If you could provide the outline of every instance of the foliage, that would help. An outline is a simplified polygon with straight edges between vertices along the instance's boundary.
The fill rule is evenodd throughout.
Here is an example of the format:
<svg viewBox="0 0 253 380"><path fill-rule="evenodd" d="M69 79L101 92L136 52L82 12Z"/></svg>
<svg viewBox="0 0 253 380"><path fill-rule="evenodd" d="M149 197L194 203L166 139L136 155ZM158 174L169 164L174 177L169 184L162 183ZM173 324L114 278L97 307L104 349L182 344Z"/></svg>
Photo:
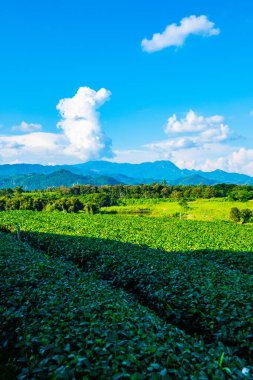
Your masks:
<svg viewBox="0 0 253 380"><path fill-rule="evenodd" d="M231 207L230 214L230 219L234 221L235 222L239 222L241 218L241 214L239 209L237 207L233 207L232 209Z"/></svg>
<svg viewBox="0 0 253 380"><path fill-rule="evenodd" d="M242 210L241 209L240 216L241 214L242 223L246 223L250 221L250 220L253 216L253 214L251 210L247 208Z"/></svg>
<svg viewBox="0 0 253 380"><path fill-rule="evenodd" d="M191 220L216 221L230 221L230 211L232 207L236 207L240 210L245 208L245 202L231 201L222 198L202 199L192 201L186 200L190 208L185 213L182 209L178 202L171 199L161 199L157 198L143 199L145 198L135 199L123 199L118 202L119 206L112 206L100 209L102 213L127 214L136 214L143 210L148 210L149 215L153 217L166 217L171 218L179 216L181 212L184 219ZM247 207L253 211L253 201L247 202Z"/></svg>
<svg viewBox="0 0 253 380"><path fill-rule="evenodd" d="M183 202L192 201L198 199L225 198L231 201L244 202L253 199L253 186L247 185L236 185L220 184L212 186L199 185L197 186L190 185L176 186L171 186L164 183L160 184L155 183L151 185L106 185L102 186L88 185L74 185L70 187L61 186L57 188L52 187L45 190L39 190L31 192L25 191L19 186L14 189L4 189L0 190L0 209L3 210L29 209L38 211L60 209L63 207L56 204L58 200L61 204L70 198L78 198L83 205L84 210L87 203L92 203L99 207L106 207L116 205L124 205L128 204L128 200L135 200L138 202L153 200L166 200Z"/></svg>
<svg viewBox="0 0 253 380"><path fill-rule="evenodd" d="M39 232L48 232L56 234L65 234L77 236L83 236L113 240L141 245L145 245L155 249L162 248L167 251L181 251L209 250L237 252L249 252L253 251L253 226L249 224L247 225L241 225L225 222L209 222L186 220L181 221L168 218L133 217L126 215L122 216L118 215L100 215L90 216L83 213L77 214L55 213L44 213L29 211L12 211L0 213L0 226L9 225L14 227L19 223L24 231Z"/></svg>
<svg viewBox="0 0 253 380"><path fill-rule="evenodd" d="M132 294L164 320L177 326L189 333L200 336L205 340L214 344L221 342L231 348L235 354L240 355L252 364L252 355L253 301L252 297L253 275L253 261L252 257L253 241L252 227L227 223L214 223L174 221L165 219L135 218L111 216L90 216L74 214L41 214L29 212L14 212L0 214L2 228L10 229L20 222L23 237L36 247L44 250L54 256L60 256L77 264L84 270L88 270L117 287L123 288Z"/></svg>
<svg viewBox="0 0 253 380"><path fill-rule="evenodd" d="M241 220L243 224L249 222L253 216L253 212L249 209L248 208L240 210L236 207L235 207L231 209L230 213L230 217L233 221L238 222Z"/></svg>
<svg viewBox="0 0 253 380"><path fill-rule="evenodd" d="M182 208L184 211L188 211L190 208L190 207L186 199L185 198L181 198L178 202L178 203Z"/></svg>
<svg viewBox="0 0 253 380"><path fill-rule="evenodd" d="M26 244L19 243L9 236L1 234L0 259L1 276L0 281L1 296L0 301L0 366L2 378L35 379L128 379L164 379L171 378L196 380L201 378L224 379L244 379L242 369L252 370L245 360L234 355L232 350L221 344L205 344L201 338L192 337L171 324L166 323L150 310L136 301L122 290L113 288L107 283L80 271L75 265L60 258L54 258L32 249Z"/></svg>

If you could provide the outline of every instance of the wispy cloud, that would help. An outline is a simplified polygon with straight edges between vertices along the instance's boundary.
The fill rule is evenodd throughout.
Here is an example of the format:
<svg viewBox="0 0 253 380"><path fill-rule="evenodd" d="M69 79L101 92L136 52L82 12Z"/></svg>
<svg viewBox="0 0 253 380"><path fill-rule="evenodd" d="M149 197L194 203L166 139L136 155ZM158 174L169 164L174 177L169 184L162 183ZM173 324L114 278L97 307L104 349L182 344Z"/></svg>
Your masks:
<svg viewBox="0 0 253 380"><path fill-rule="evenodd" d="M22 121L20 125L14 126L12 128L13 131L17 131L25 133L28 133L42 130L42 126L40 124L32 123L28 123L24 121Z"/></svg>
<svg viewBox="0 0 253 380"><path fill-rule="evenodd" d="M193 15L183 18L178 25L174 23L167 26L162 33L154 33L151 39L146 38L142 40L141 44L144 51L149 52L153 52L158 51L171 46L179 47L183 45L186 39L190 35L199 35L204 37L208 37L220 34L220 29L216 28L214 23L208 20L207 16L203 15L200 16Z"/></svg>

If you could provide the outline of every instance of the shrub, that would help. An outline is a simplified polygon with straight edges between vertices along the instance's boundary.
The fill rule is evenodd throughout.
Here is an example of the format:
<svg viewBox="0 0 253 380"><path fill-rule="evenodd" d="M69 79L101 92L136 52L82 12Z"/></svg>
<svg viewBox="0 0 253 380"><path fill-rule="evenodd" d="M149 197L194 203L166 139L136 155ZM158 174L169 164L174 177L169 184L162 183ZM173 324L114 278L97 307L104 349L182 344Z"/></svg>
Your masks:
<svg viewBox="0 0 253 380"><path fill-rule="evenodd" d="M86 204L86 210L88 214L95 214L99 213L99 206L97 204L93 203L90 203L90 202Z"/></svg>
<svg viewBox="0 0 253 380"><path fill-rule="evenodd" d="M241 215L240 211L237 207L233 207L232 209L231 207L230 214L230 219L231 219L235 222L239 222L241 218Z"/></svg>
<svg viewBox="0 0 253 380"><path fill-rule="evenodd" d="M253 215L252 211L249 209L242 209L240 215L241 213L242 224L249 222Z"/></svg>

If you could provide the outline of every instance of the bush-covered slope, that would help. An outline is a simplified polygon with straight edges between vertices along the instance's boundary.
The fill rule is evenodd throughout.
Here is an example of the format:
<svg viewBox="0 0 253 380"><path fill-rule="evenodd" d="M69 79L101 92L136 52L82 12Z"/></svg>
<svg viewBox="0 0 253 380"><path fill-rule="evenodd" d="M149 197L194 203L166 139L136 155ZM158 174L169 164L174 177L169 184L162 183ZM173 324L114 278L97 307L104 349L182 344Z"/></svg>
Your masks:
<svg viewBox="0 0 253 380"><path fill-rule="evenodd" d="M55 256L61 256L76 263L85 270L91 270L101 277L133 294L143 303L165 320L182 328L193 335L202 336L206 342L222 342L232 348L236 353L252 363L253 300L252 291L253 286L252 263L252 253L233 252L237 248L247 247L249 251L252 244L252 234L245 238L252 229L234 225L230 231L230 224L212 223L166 222L158 219L136 218L88 217L79 215L73 216L58 214L47 215L40 219L36 219L36 214L22 213L7 214L12 225L23 218L23 237L36 246ZM234 255L232 264L226 263L222 256L227 255L231 260L232 251ZM133 241L142 245L118 242L120 240ZM160 249L152 249L143 245L145 243ZM164 248L172 247L171 252L166 252ZM31 215L31 220L25 220L24 217ZM232 247L228 252L221 249ZM202 256L200 249L205 247ZM243 256L245 271L241 258ZM214 247L220 250L214 252ZM198 248L197 253L193 248ZM12 228L7 226L2 228Z"/></svg>
<svg viewBox="0 0 253 380"><path fill-rule="evenodd" d="M113 289L104 282L82 272L73 264L61 259L53 258L36 251L8 236L1 233L0 258L0 295L0 366L2 378L9 379L127 379L165 379L169 378L186 379L244 379L242 370L247 363L232 354L230 350L222 345L205 345L202 339L191 338L177 328L164 322L152 312L135 301L122 291Z"/></svg>

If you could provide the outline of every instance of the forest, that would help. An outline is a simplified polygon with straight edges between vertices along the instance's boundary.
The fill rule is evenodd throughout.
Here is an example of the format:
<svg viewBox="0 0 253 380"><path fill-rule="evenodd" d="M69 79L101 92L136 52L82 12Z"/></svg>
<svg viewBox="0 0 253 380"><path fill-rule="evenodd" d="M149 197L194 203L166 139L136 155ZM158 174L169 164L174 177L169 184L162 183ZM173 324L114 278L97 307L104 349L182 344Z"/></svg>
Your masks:
<svg viewBox="0 0 253 380"><path fill-rule="evenodd" d="M47 190L28 191L24 191L22 187L3 189L0 190L0 211L15 210L58 211L74 212L85 211L89 213L98 213L101 207L105 207L121 205L126 201L130 199L135 199L139 201L147 199L165 199L173 201L193 201L199 199L209 199L214 198L232 201L246 202L253 199L253 186L249 185L218 184L213 186L201 185L196 186L190 185L174 186L170 186L166 184L159 184L155 183L150 185L108 185L104 186L82 185L75 185L71 187L48 188Z"/></svg>

